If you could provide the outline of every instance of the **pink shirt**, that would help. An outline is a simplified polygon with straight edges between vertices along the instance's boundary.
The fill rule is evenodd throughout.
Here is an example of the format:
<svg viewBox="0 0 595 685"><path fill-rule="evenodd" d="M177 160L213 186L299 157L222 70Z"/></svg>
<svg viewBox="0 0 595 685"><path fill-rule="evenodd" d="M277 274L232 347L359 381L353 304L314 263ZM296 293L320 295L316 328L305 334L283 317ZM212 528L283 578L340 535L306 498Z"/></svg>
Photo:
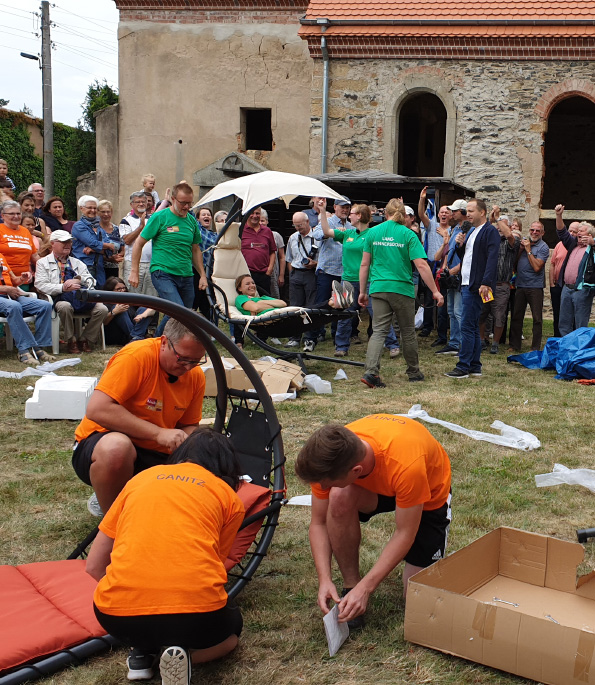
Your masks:
<svg viewBox="0 0 595 685"><path fill-rule="evenodd" d="M561 240L556 245L554 249L552 254L550 266L551 271L553 268L554 283L557 283L560 273L560 271L567 253L567 251Z"/></svg>
<svg viewBox="0 0 595 685"><path fill-rule="evenodd" d="M566 266L564 278L565 284L573 286L577 280L579 267L581 261L585 253L587 248L586 246L582 247L577 246L571 253Z"/></svg>

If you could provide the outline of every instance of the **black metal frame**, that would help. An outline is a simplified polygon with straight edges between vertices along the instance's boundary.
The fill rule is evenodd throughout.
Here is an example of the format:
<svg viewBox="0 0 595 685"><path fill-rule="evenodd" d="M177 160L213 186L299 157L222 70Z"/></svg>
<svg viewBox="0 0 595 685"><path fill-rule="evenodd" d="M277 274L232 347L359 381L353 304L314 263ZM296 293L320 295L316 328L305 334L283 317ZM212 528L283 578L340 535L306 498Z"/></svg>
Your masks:
<svg viewBox="0 0 595 685"><path fill-rule="evenodd" d="M246 356L224 333L202 316L180 305L158 298L140 294L89 290L80 292L81 299L93 302L103 302L141 306L157 310L178 320L194 334L204 347L213 365L217 385L215 430L224 432L228 401L232 406L245 405L256 400L258 404L252 411L262 411L267 419L270 431L271 469L269 475L269 484L272 488L270 503L266 508L244 520L242 528L262 518L263 522L257 538L240 563L235 566L228 575L231 579L227 589L228 595L232 599L237 596L253 576L269 548L277 525L281 507L286 503L284 468L285 459L280 426L271 398L262 380ZM25 665L0 677L0 685L15 685L48 676L70 665L77 665L89 657L120 645L119 641L109 635L101 638L93 638L83 643L49 656L34 663ZM227 387L225 370L212 338L221 345L238 363L254 387L256 393ZM68 558L73 559L86 556L86 551L99 530L95 529L79 544Z"/></svg>
<svg viewBox="0 0 595 685"><path fill-rule="evenodd" d="M344 318L351 318L355 312L347 310L338 310L332 313L319 309L302 308L302 312L308 315L311 321L307 324L303 324L302 313L279 311L278 313L268 314L265 320L253 320L250 325L256 329L262 329L268 337L288 337L300 335L304 329L319 328L334 320ZM308 373L304 360L310 359L346 365L365 367L364 363L342 358L327 357L297 350L276 348L261 339L249 327L244 335L264 350L286 361L296 361L304 373ZM240 327L246 327L246 321L234 319L229 315L229 304L225 292L213 282L209 272L207 295L211 308L224 322ZM223 227L220 232L214 245L215 248L223 236L233 222L240 218L240 238L242 228L251 211L246 212L242 217L241 208L242 199L238 199L234 204ZM215 291L220 292L223 296L225 307L224 313L219 309Z"/></svg>

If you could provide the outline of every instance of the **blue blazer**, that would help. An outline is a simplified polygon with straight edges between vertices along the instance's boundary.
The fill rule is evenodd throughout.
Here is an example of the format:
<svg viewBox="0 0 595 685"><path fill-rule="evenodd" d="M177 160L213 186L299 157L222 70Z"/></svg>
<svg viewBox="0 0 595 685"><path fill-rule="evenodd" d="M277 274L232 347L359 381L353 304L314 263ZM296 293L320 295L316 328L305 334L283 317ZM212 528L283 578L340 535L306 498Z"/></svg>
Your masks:
<svg viewBox="0 0 595 685"><path fill-rule="evenodd" d="M495 292L497 278L498 256L501 238L499 232L491 223L487 222L483 227L474 244L469 283L469 287L471 291L477 292L482 284L488 286ZM463 245L457 248L457 252L462 262L467 242L473 231L469 231Z"/></svg>

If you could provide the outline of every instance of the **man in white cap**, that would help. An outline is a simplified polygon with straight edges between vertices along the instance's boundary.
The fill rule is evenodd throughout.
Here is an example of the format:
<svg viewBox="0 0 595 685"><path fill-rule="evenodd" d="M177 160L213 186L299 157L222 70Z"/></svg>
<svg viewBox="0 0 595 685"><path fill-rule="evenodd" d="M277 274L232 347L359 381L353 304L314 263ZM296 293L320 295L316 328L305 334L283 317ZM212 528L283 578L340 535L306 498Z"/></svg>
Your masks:
<svg viewBox="0 0 595 685"><path fill-rule="evenodd" d="M78 342L75 335L73 316L75 310L74 293L82 288L93 288L96 282L83 262L71 256L73 236L65 230L56 230L51 233L50 238L52 253L38 260L36 267L35 285L38 291L50 296L54 301L54 307L60 318L64 331L64 337L67 342L68 352L74 354L91 351L91 344L97 340L104 320L108 314L108 308L102 303L81 303L82 309L89 319Z"/></svg>

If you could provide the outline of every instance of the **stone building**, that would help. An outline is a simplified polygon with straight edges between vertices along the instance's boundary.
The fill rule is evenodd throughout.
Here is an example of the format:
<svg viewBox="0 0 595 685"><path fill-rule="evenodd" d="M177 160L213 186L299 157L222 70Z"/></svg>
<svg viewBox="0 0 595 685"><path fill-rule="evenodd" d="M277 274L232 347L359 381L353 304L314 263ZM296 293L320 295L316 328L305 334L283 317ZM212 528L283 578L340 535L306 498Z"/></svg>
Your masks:
<svg viewBox="0 0 595 685"><path fill-rule="evenodd" d="M509 213L529 220L553 218L553 205L564 202L571 218L595 218L595 201L590 200L595 174L591 160L595 147L595 0L535 0L528 2L497 0L464 10L452 0L124 0L115 0L119 10L120 105L100 116L99 130L109 129L111 155L98 168L98 185L110 177L122 202L129 191L138 186L139 172L153 170L161 188L183 175L189 180L206 168L233 153L240 153L265 168L315 174L372 169L414 177L445 177L504 207ZM114 179L113 162L118 160L119 174ZM221 168L221 180L230 176Z"/></svg>

